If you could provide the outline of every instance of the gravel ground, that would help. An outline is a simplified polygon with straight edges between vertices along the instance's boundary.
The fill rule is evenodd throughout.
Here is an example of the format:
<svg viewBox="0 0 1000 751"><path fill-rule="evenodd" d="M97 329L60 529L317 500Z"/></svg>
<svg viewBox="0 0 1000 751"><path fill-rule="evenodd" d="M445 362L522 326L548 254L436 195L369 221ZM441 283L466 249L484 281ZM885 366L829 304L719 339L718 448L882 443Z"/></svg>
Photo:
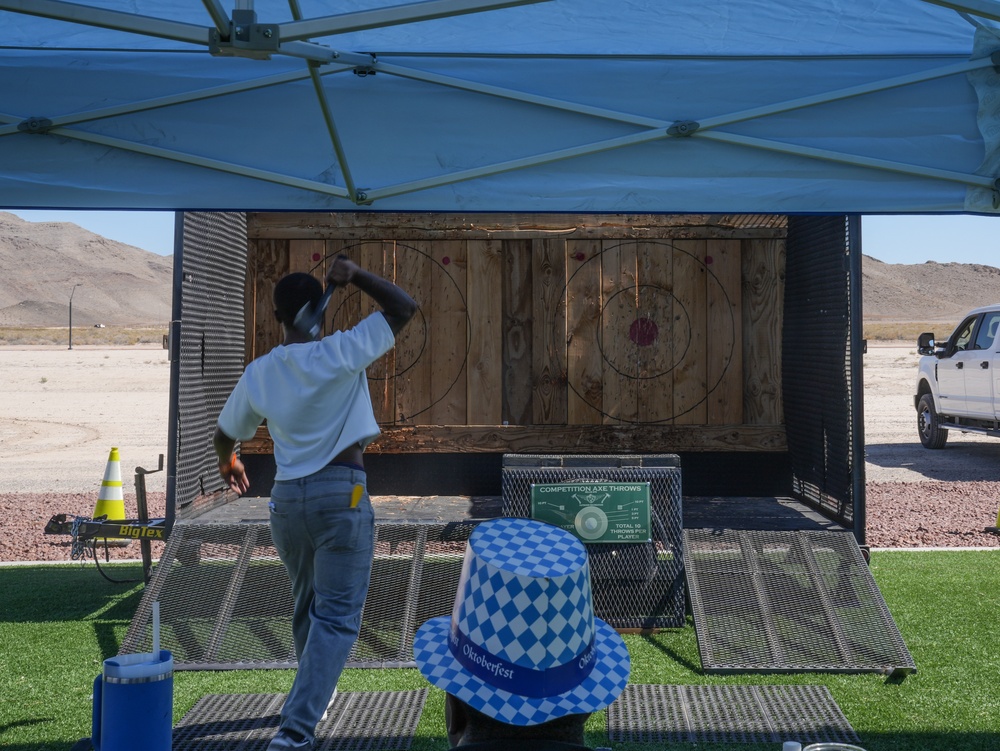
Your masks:
<svg viewBox="0 0 1000 751"><path fill-rule="evenodd" d="M165 351L146 346L125 349L36 347L0 349L0 509L0 562L70 560L70 537L42 533L52 514L92 516L111 445L120 447L126 516L136 515L133 473L137 464L152 469L166 446L169 369ZM1000 502L1000 440L966 433L951 435L944 450L924 450L917 440L912 395L916 356L912 345L870 346L864 365L868 543L875 548L963 547L1000 547L1000 537L983 530L996 524ZM165 514L165 472L147 476L148 502L153 517ZM139 558L139 544L134 542L106 551L111 560ZM154 561L160 552L160 544L153 543Z"/></svg>

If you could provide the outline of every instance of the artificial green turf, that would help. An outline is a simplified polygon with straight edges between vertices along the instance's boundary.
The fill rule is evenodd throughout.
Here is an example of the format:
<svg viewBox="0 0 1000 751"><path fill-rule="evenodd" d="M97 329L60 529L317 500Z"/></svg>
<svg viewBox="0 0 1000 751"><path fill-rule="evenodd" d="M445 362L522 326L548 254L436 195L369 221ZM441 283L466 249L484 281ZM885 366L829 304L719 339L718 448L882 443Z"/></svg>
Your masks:
<svg viewBox="0 0 1000 751"><path fill-rule="evenodd" d="M871 556L873 573L919 670L901 681L874 674L799 673L708 675L702 673L692 625L648 636L626 635L633 662L632 683L687 684L818 684L827 686L868 751L906 749L996 751L1000 744L1000 550L940 552L878 551ZM90 736L91 686L105 659L116 654L142 593L141 585L114 585L101 578L92 566L0 567L0 748L16 751L68 748L80 738ZM288 670L256 671L178 671L174 677L174 722L178 721L204 694L287 693L294 673ZM353 670L346 670L339 687L343 691L406 690L427 686L417 670ZM434 751L447 748L443 727L443 693L433 688L419 725L413 751ZM593 746L608 745L602 712L588 722L588 742ZM732 750L731 744L674 744L657 749ZM138 577L141 568L127 564L108 567L117 578ZM616 744L615 749L651 750L641 744ZM742 748L773 749L773 743Z"/></svg>

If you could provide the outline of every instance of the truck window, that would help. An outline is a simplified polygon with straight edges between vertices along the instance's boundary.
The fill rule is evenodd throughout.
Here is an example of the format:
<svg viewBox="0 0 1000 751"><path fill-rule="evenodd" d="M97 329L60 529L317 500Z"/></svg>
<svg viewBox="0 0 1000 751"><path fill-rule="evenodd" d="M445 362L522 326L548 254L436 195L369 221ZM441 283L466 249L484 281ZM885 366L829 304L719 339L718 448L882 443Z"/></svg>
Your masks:
<svg viewBox="0 0 1000 751"><path fill-rule="evenodd" d="M977 319L977 317L973 316L965 321L956 331L952 338L952 352L964 351L968 349L970 344Z"/></svg>
<svg viewBox="0 0 1000 751"><path fill-rule="evenodd" d="M992 349L995 342L998 329L1000 329L1000 312L990 312L985 315L982 323L977 334L974 348L978 350Z"/></svg>

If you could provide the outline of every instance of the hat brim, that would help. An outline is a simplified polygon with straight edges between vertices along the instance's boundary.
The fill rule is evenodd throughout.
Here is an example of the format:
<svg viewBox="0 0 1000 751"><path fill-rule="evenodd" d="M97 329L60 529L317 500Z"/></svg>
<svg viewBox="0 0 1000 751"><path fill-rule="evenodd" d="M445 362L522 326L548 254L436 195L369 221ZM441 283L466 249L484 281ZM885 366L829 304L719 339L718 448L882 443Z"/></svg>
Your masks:
<svg viewBox="0 0 1000 751"><path fill-rule="evenodd" d="M605 708L617 698L627 684L630 672L630 656L621 636L602 620L595 618L595 663L591 672L578 686L567 692L551 697L527 697L497 688L468 671L454 656L449 647L451 617L446 616L428 620L418 630L414 639L414 658L421 673L431 684L453 695L475 709L504 723L521 726L536 725L565 715L589 713Z"/></svg>

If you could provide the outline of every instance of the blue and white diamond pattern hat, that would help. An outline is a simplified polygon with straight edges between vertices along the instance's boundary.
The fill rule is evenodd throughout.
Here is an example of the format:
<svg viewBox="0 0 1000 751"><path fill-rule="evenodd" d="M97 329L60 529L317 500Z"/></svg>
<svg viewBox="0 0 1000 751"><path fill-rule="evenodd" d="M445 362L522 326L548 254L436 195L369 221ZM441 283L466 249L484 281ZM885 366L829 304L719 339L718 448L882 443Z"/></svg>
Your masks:
<svg viewBox="0 0 1000 751"><path fill-rule="evenodd" d="M417 666L429 682L496 720L516 726L536 725L565 715L595 712L611 704L625 688L630 672L630 657L623 640L609 625L594 616L588 557L583 544L572 534L554 526L530 519L504 518L481 523L469 538L452 615L427 620L416 632L413 649Z"/></svg>

